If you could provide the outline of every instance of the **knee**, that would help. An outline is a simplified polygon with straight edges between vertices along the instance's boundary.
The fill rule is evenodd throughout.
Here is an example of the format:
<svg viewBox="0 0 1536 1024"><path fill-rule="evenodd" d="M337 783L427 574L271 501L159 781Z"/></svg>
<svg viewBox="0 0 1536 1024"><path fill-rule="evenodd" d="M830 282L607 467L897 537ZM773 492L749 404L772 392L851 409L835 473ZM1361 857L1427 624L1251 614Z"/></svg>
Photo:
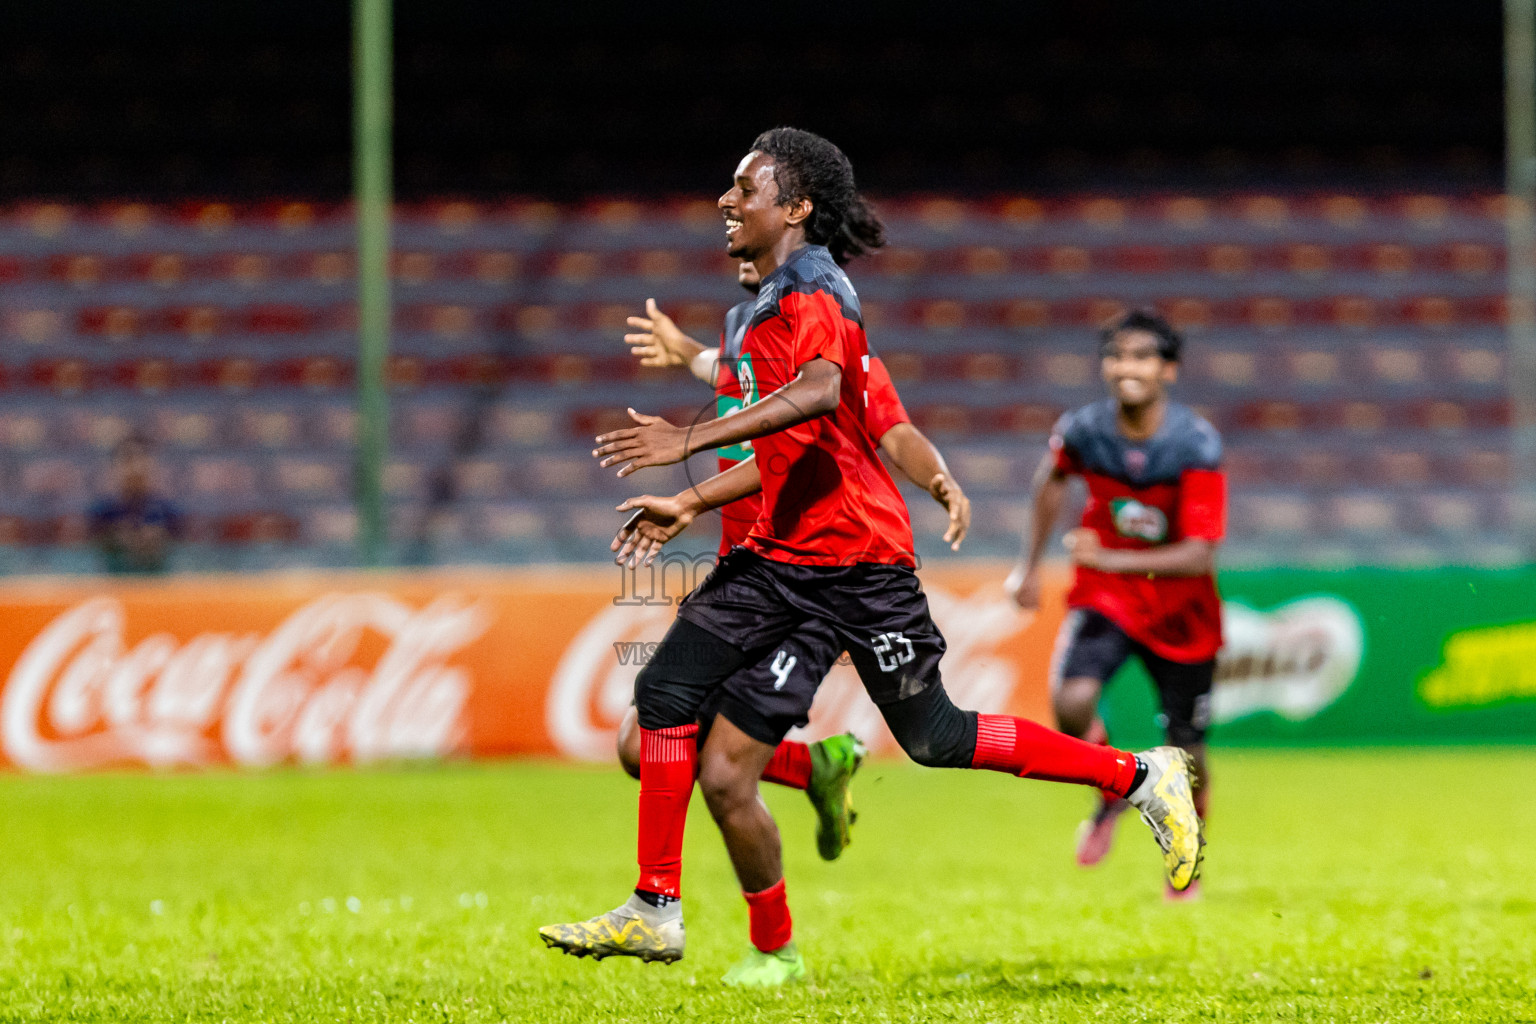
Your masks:
<svg viewBox="0 0 1536 1024"><path fill-rule="evenodd" d="M640 741L637 712L631 708L621 723L618 731L616 744L619 763L628 775L637 780L640 776Z"/></svg>
<svg viewBox="0 0 1536 1024"><path fill-rule="evenodd" d="M1088 732L1097 714L1097 704L1101 687L1096 681L1088 679L1074 679L1066 681L1052 693L1053 708L1060 731L1081 738Z"/></svg>
<svg viewBox="0 0 1536 1024"><path fill-rule="evenodd" d="M940 688L936 693L923 694L882 708L892 733L906 754L916 763L925 767L948 768L969 766L974 750L976 730L974 712L963 712L956 707Z"/></svg>
<svg viewBox="0 0 1536 1024"><path fill-rule="evenodd" d="M730 815L736 808L756 800L758 779L745 770L741 765L727 758L709 758L700 765L699 786L712 815L717 821Z"/></svg>
<svg viewBox="0 0 1536 1024"><path fill-rule="evenodd" d="M932 741L932 736L923 736L897 736L898 742L906 754L914 763L926 767L948 767L948 760Z"/></svg>
<svg viewBox="0 0 1536 1024"><path fill-rule="evenodd" d="M681 685L672 679L666 670L653 660L641 669L635 679L635 700L638 724L647 729L670 728L694 721L696 708L687 686Z"/></svg>

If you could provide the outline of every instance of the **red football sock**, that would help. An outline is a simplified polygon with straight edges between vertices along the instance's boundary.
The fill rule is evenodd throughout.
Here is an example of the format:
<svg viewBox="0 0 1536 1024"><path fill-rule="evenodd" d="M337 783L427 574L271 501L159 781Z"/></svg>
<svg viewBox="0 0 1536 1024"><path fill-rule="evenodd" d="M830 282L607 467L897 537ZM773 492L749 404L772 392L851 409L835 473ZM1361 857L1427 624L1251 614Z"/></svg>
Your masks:
<svg viewBox="0 0 1536 1024"><path fill-rule="evenodd" d="M780 742L762 775L763 780L803 791L808 787L812 770L812 763L809 744L786 740Z"/></svg>
<svg viewBox="0 0 1536 1024"><path fill-rule="evenodd" d="M637 855L640 872L636 888L676 898L680 897L682 848L688 805L694 785L697 760L696 723L657 730L641 729L639 820Z"/></svg>
<svg viewBox="0 0 1536 1024"><path fill-rule="evenodd" d="M1129 792L1136 770L1135 757L1129 753L1085 742L1027 720L1009 716L981 714L978 718L977 744L972 761L972 768L996 770L1028 778L1090 785L1123 797Z"/></svg>
<svg viewBox="0 0 1536 1024"><path fill-rule="evenodd" d="M787 905L785 880L781 878L777 883L767 889L754 893L742 893L749 906L749 926L751 943L759 950L766 953L776 951L789 943L792 938L792 919Z"/></svg>
<svg viewBox="0 0 1536 1024"><path fill-rule="evenodd" d="M1106 726L1102 719L1096 716L1091 723L1088 730L1082 738L1086 742L1099 746L1110 746L1110 741ZM1112 791L1105 789L1100 789L1101 798L1106 805L1123 798Z"/></svg>

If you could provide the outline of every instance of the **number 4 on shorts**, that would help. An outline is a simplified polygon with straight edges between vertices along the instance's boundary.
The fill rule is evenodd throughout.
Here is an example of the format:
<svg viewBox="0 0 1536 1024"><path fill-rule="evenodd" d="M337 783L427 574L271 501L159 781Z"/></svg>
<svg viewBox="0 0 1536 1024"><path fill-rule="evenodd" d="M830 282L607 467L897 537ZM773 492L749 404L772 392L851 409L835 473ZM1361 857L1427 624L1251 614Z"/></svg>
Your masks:
<svg viewBox="0 0 1536 1024"><path fill-rule="evenodd" d="M782 649L776 652L770 670L777 680L774 686L775 691L781 691L787 684L790 673L797 663L797 656L788 654Z"/></svg>
<svg viewBox="0 0 1536 1024"><path fill-rule="evenodd" d="M914 661L915 653L912 643L900 632L889 632L874 637L871 646L876 654L880 669L887 673L896 671L900 666Z"/></svg>

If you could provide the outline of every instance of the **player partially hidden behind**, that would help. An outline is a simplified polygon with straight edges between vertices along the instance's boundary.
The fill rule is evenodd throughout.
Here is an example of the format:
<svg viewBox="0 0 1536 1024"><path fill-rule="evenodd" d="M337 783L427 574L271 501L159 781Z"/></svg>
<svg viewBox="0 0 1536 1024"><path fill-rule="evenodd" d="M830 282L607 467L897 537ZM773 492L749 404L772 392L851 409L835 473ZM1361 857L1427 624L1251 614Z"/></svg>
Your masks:
<svg viewBox="0 0 1536 1024"><path fill-rule="evenodd" d="M645 510L622 529L612 545L620 560L652 562L662 547L704 512L762 490L764 507L742 547L733 550L681 604L678 617L635 683L641 742L637 885L625 903L592 919L540 928L545 943L576 955L674 961L684 954L681 893L683 831L696 778L725 843L748 907L753 951L733 981L769 986L805 976L804 962L794 944L777 832L758 795L758 782L774 751L722 713L701 752L697 747L698 715L706 700L813 620L833 630L902 748L919 764L1089 785L1130 798L1163 848L1166 875L1176 888L1186 888L1198 873L1202 836L1190 795L1188 754L1166 746L1137 755L1091 744L1012 716L962 711L949 699L938 668L945 646L916 576L910 523L904 503L875 451L865 411L870 362L858 296L828 250L863 203L846 157L830 141L787 127L759 135L720 202L730 255L755 263L763 284L743 341L764 398L732 415L687 428L634 412L635 426L600 435L594 455L624 476L644 467L679 463L698 451L753 441L754 456L676 496L635 496L619 506Z"/></svg>
<svg viewBox="0 0 1536 1024"><path fill-rule="evenodd" d="M842 650L834 634L822 624L810 621L760 665L732 678L719 697L707 703L700 717L699 744L706 742L708 728L722 701L729 701L728 716L739 723L762 715L746 705L771 708L775 716L792 725L805 725L818 687ZM646 316L628 319L635 331L624 338L644 367L688 366L693 375L717 391L717 416L728 416L758 399L752 374L742 373L741 348L755 300L744 301L728 312L719 347L707 347L688 336L649 299ZM849 843L853 816L848 785L866 753L863 744L849 733L809 744L783 739L764 772L762 780L805 791L817 815L816 843L822 859L835 860ZM970 502L950 473L941 453L911 422L882 362L871 356L867 413L869 433L894 465L944 507L949 516L944 541L957 551L970 525ZM753 494L719 510L722 518L720 558L744 543L762 508L761 494ZM637 711L631 708L618 728L618 756L627 773L639 778L640 740ZM753 447L748 442L719 449L719 469L723 472L750 456ZM738 268L738 282L755 297L761 282L754 264L743 261ZM877 224L859 231L859 247L876 248L883 240ZM849 261L850 239L839 238L828 250L840 266ZM779 727L771 722L754 722L766 740Z"/></svg>
<svg viewBox="0 0 1536 1024"><path fill-rule="evenodd" d="M1157 687L1168 743L1188 750L1196 766L1194 797L1199 815L1205 818L1208 780L1205 739L1217 652L1222 644L1221 609L1213 575L1216 549L1225 531L1226 485L1220 466L1223 445L1214 427L1187 407L1169 400L1166 389L1176 381L1182 338L1162 317L1148 311L1133 311L1106 325L1101 338L1102 373L1111 396L1067 414L1057 424L1035 482L1033 517L1022 558L1007 584L1020 608L1035 610L1040 602L1039 565L1061 511L1069 476L1082 475L1089 493L1081 524L1065 538L1076 575L1067 599L1069 610L1057 641L1051 679L1055 714L1064 733L1106 745L1110 738L1096 708L1104 686L1133 654L1140 659ZM1116 822L1128 803L1106 791L1080 833L1076 857L1083 866L1096 865L1109 850ZM1194 887L1168 896L1184 899L1197 893Z"/></svg>

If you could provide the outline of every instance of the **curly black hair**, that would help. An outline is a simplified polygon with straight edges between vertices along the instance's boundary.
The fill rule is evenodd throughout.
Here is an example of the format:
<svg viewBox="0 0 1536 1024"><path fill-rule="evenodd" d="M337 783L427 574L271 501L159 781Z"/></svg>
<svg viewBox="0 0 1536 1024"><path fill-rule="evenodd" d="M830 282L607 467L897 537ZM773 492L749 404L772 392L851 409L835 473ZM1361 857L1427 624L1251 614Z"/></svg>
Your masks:
<svg viewBox="0 0 1536 1024"><path fill-rule="evenodd" d="M809 198L813 210L805 223L806 239L813 244L825 245L839 266L886 244L884 226L875 211L857 191L850 162L836 145L812 132L782 126L759 134L751 149L773 158L780 206Z"/></svg>
<svg viewBox="0 0 1536 1024"><path fill-rule="evenodd" d="M1164 361L1176 363L1180 361L1183 339L1174 327L1163 317L1152 310L1143 308L1129 311L1116 317L1103 326L1100 331L1100 352L1104 352L1118 335L1127 332L1147 332L1157 337L1158 354Z"/></svg>

